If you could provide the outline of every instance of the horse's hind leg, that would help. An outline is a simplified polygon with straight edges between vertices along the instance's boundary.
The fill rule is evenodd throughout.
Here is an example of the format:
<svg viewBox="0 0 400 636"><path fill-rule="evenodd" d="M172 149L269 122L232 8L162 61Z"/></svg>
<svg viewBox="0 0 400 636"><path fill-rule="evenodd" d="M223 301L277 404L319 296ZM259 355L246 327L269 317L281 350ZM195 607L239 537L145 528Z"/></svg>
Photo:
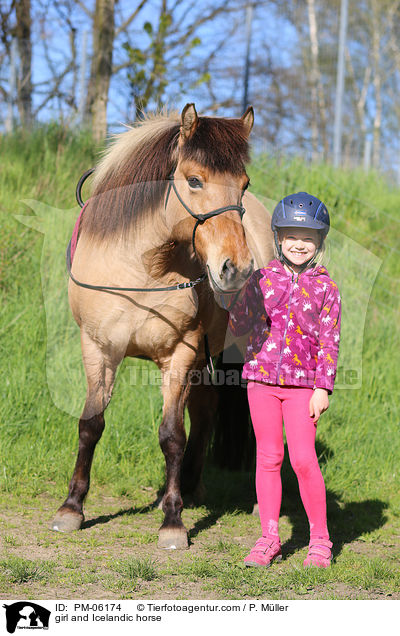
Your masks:
<svg viewBox="0 0 400 636"><path fill-rule="evenodd" d="M70 482L68 495L65 501L59 509L51 525L51 529L62 532L70 532L80 528L84 519L83 510L83 501L89 489L91 466L96 445L100 438L104 429L104 411L111 397L111 393L114 382L117 364L110 364L110 360L106 361L99 347L82 330L81 337L83 360L87 378L87 393L85 405L79 423L79 446L77 459L74 472Z"/></svg>
<svg viewBox="0 0 400 636"><path fill-rule="evenodd" d="M207 448L213 426L218 403L218 397L216 389L210 382L208 385L202 383L191 385L187 403L190 419L190 432L184 456L181 476L182 484L182 494L188 494L193 496L193 500L200 503L203 497L202 472L204 465Z"/></svg>

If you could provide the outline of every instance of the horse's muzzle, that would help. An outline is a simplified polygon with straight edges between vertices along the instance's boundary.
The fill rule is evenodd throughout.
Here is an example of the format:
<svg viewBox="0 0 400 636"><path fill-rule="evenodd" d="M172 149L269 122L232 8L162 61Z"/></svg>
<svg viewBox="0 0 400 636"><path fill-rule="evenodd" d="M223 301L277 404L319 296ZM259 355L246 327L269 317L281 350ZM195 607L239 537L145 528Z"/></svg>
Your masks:
<svg viewBox="0 0 400 636"><path fill-rule="evenodd" d="M239 269L228 257L223 263L217 276L212 272L209 266L207 266L208 270L209 278L212 287L216 292L223 293L229 293L240 290L250 277L254 269L254 262L251 258L250 264L243 269Z"/></svg>

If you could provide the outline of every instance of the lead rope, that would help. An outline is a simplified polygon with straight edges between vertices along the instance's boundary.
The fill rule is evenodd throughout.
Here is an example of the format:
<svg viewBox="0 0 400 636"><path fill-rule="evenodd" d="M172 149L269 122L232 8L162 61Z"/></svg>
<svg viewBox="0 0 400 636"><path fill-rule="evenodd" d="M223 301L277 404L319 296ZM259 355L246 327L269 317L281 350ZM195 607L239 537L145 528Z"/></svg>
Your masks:
<svg viewBox="0 0 400 636"><path fill-rule="evenodd" d="M169 183L165 203L165 210L167 206L170 194L172 188L178 200L184 208L192 217L196 219L192 235L192 246L195 257L197 258L197 253L195 243L195 237L198 226L204 223L208 219L227 211L236 210L239 212L241 221L245 212L245 208L241 205L239 206L235 205L227 206L215 209L208 213L204 214L195 214L187 205L181 197L175 185L174 176L170 175L168 179ZM206 367L210 377L213 381L215 372L212 357L210 352L208 334L204 333L204 347L206 363Z"/></svg>
<svg viewBox="0 0 400 636"><path fill-rule="evenodd" d="M215 370L214 367L213 362L210 351L209 346L208 334L206 333L204 336L204 346L206 362L206 367L211 379L213 379Z"/></svg>

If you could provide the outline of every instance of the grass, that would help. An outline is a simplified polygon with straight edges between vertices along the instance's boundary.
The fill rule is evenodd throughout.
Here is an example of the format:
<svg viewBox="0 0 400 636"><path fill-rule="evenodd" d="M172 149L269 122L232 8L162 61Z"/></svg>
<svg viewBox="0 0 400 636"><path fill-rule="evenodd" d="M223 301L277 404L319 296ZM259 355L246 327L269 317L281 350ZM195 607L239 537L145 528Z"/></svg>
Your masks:
<svg viewBox="0 0 400 636"><path fill-rule="evenodd" d="M274 564L269 570L246 568L242 559L258 535L258 519L244 511L244 499L238 500L239 510L230 513L222 508L218 511L210 505L183 511L186 527L192 528L190 550L182 553L157 551L154 529L160 522L159 511L131 513L131 500L105 496L104 489L96 489L86 505L91 514L102 501L102 517L109 517L107 524L94 524L73 535L47 534L48 540L44 545L46 517L58 501L52 497L42 497L35 500L36 513L28 523L19 523L13 534L19 538L16 546L8 545L0 564L0 595L12 594L13 598L52 598L52 594L66 598L212 598L243 599L252 598L271 599L400 598L400 578L397 567L400 553L398 521L389 509L386 521L381 523L375 530L363 531L362 522L349 533L349 513L343 508L343 515L331 518L331 530L335 537L335 559L330 570L303 570L302 562L306 554L306 522L298 501L288 502L293 494L285 492L281 527L284 560L279 564ZM13 499L0 525L12 524L17 518L21 506ZM147 536L149 540L143 543L142 537Z"/></svg>
<svg viewBox="0 0 400 636"><path fill-rule="evenodd" d="M131 580L140 579L147 581L151 581L158 578L157 564L155 559L148 557L139 558L137 557L130 557L130 558L118 561L113 566L114 570Z"/></svg>
<svg viewBox="0 0 400 636"><path fill-rule="evenodd" d="M47 580L52 567L51 563L44 561L33 561L29 559L21 558L15 556L11 556L0 561L0 570L9 582L19 584L29 582Z"/></svg>
<svg viewBox="0 0 400 636"><path fill-rule="evenodd" d="M256 158L250 169L253 192L265 197L269 207L288 191L307 190L322 196L332 215L330 272L341 288L344 310L341 362L362 372L362 383L337 389L318 428L318 452L327 489L329 522L337 553L331 571L303 571L301 566L307 541L307 524L299 499L297 482L286 457L283 469L284 494L281 525L285 557L281 565L265 573L243 568L243 558L259 533L259 520L249 514L254 500L253 473L221 471L209 462L204 475L208 494L204 506L184 510L184 521L190 532L191 547L188 553L172 555L156 552L157 532L163 513L152 506L164 478L164 464L157 437L162 405L159 386L137 381L155 366L141 360L124 361L119 372L103 438L97 449L92 472L92 485L86 506L89 522L84 530L68 537L47 533L46 524L63 498L74 464L77 445L77 416L84 391L77 333L70 321L65 292L64 246L77 212L73 194L77 178L94 162L98 151L88 138L54 126L37 130L31 137L23 133L0 138L0 152L4 158L0 178L0 364L3 381L0 388L0 445L3 461L0 469L1 537L0 594L48 598L56 592L58 579L65 597L121 597L222 598L400 598L400 585L395 563L400 555L400 504L398 467L400 455L398 388L400 384L398 310L397 292L400 275L397 241L400 203L400 191L388 185L378 174L335 170L330 166L309 166L296 159L288 162L267 157ZM37 200L35 213L22 200ZM44 219L46 233L34 231ZM29 217L23 224L14 215Z"/></svg>

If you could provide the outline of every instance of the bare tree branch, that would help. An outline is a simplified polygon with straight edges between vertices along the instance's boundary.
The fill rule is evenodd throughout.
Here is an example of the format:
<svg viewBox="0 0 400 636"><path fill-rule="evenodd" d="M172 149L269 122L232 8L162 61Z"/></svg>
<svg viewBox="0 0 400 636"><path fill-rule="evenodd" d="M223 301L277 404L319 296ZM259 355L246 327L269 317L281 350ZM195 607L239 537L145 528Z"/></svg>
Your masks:
<svg viewBox="0 0 400 636"><path fill-rule="evenodd" d="M149 0L141 0L137 8L116 30L115 37L118 37L119 34L127 29L127 28L135 19L147 2Z"/></svg>
<svg viewBox="0 0 400 636"><path fill-rule="evenodd" d="M75 0L76 4L83 10L90 19L93 19L93 12L91 12L81 0Z"/></svg>
<svg viewBox="0 0 400 636"><path fill-rule="evenodd" d="M36 107L33 114L36 118L39 113L48 103L50 101L55 98L60 96L59 88L61 85L64 79L72 69L73 65L72 60L64 70L56 79L50 92L46 96L44 100Z"/></svg>
<svg viewBox="0 0 400 636"><path fill-rule="evenodd" d="M201 14L190 26L185 32L184 34L179 36L175 41L171 41L171 47L176 47L183 46L187 41L198 29L202 25L213 20L222 13L230 14L235 13L240 9L230 6L229 0L225 0L221 6L217 6L206 14ZM179 33L178 27L177 32Z"/></svg>

